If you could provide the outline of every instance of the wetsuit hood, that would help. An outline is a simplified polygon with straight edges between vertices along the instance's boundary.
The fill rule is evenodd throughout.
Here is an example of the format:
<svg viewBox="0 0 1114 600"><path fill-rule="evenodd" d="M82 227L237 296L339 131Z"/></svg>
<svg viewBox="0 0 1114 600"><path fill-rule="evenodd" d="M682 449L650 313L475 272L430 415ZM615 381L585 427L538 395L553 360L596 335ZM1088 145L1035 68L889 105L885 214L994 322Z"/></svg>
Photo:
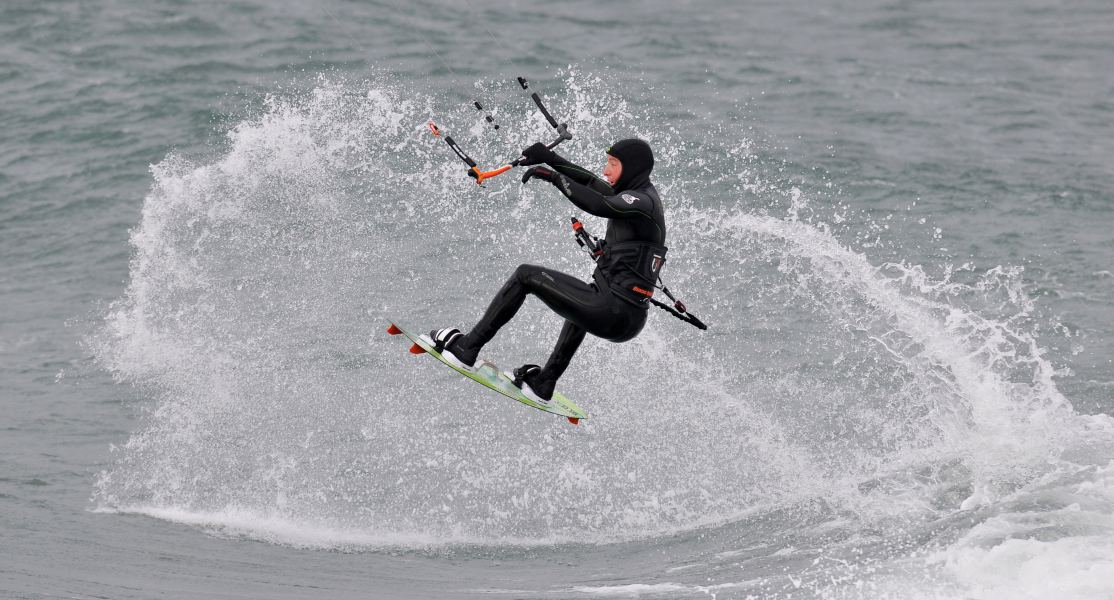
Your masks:
<svg viewBox="0 0 1114 600"><path fill-rule="evenodd" d="M642 188L649 184L649 176L653 168L654 160L652 151L648 143L640 139L632 138L620 140L607 149L607 153L622 162L622 171L619 179L613 187L616 193L630 189Z"/></svg>

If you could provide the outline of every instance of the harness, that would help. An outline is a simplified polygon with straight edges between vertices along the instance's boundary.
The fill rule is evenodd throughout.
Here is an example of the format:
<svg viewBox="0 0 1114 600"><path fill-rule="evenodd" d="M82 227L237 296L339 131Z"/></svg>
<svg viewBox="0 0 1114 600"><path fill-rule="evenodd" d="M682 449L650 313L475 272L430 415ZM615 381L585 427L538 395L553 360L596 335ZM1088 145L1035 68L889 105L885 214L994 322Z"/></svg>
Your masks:
<svg viewBox="0 0 1114 600"><path fill-rule="evenodd" d="M593 276L597 279L603 278L603 284L624 298L640 304L653 297L660 270L664 264L667 248L663 245L648 242L634 241L609 244L603 241L597 243L603 249L596 261L598 267Z"/></svg>
<svg viewBox="0 0 1114 600"><path fill-rule="evenodd" d="M702 330L707 330L707 325L688 311L683 302L675 297L661 280L660 272L665 263L667 249L664 245L641 241L633 241L610 244L589 234L577 217L571 217L576 242L586 249L590 257L598 265L593 277L600 289L608 289L624 300L638 304L649 303ZM674 304L670 306L653 298L655 289L660 289Z"/></svg>

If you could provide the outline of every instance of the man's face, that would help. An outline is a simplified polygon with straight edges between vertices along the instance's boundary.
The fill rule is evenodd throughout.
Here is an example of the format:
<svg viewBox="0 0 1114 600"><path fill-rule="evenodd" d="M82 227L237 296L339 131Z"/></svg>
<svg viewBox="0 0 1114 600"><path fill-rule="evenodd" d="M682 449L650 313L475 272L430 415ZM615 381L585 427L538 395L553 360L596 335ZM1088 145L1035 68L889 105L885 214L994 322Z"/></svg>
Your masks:
<svg viewBox="0 0 1114 600"><path fill-rule="evenodd" d="M608 155L606 164L603 173L610 185L614 186L620 178L622 171L622 163L616 158L614 156Z"/></svg>

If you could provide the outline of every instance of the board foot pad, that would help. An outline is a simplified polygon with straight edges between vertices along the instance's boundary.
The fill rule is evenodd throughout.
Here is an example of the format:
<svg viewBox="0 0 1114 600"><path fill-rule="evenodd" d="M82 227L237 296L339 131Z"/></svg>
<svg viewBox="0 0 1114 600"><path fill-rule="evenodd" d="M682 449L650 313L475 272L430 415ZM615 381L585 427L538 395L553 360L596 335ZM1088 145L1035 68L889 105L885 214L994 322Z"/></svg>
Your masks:
<svg viewBox="0 0 1114 600"><path fill-rule="evenodd" d="M513 379L508 378L495 364L485 360L478 360L474 369L463 369L449 362L436 348L436 344L427 335L418 335L391 322L386 331L392 335L402 335L414 344L408 349L411 354L429 354L457 373L478 383L502 395L539 410L565 417L570 424L577 425L588 416L575 403L554 391L555 404L545 403L540 404L522 394L521 390L512 384Z"/></svg>

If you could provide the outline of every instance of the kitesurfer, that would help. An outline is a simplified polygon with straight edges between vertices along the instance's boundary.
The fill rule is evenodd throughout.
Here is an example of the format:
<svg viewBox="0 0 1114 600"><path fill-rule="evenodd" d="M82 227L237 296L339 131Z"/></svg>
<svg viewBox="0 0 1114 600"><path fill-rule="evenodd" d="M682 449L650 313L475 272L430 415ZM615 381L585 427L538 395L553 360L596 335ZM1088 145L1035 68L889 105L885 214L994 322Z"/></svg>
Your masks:
<svg viewBox="0 0 1114 600"><path fill-rule="evenodd" d="M452 327L435 331L429 335L445 360L464 370L475 370L479 352L515 314L529 293L537 297L565 320L556 345L544 367L529 363L512 371L514 382L527 397L544 405L551 401L556 382L565 371L587 333L618 343L637 337L646 322L648 309L666 253L666 228L662 202L649 178L655 161L650 146L641 139L624 139L607 148L607 162L603 172L606 183L589 171L561 157L540 142L525 149L520 165L532 167L523 174L522 183L538 178L550 182L574 204L590 214L609 219L591 284L567 274L541 266L522 264L501 288L476 326L467 335Z"/></svg>

